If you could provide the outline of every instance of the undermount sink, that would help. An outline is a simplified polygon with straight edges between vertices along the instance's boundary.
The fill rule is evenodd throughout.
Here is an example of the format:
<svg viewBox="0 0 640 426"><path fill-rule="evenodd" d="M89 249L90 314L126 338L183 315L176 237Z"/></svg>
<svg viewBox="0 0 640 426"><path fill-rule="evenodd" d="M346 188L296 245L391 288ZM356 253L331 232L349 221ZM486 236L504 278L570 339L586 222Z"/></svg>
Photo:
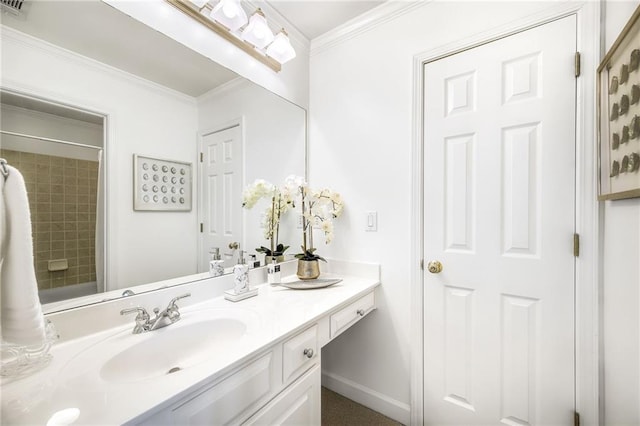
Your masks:
<svg viewBox="0 0 640 426"><path fill-rule="evenodd" d="M179 323L148 333L149 337L138 343L128 347L115 355L105 362L100 371L100 375L103 380L110 382L130 382L148 379L174 373L186 368L199 364L211 358L216 352L224 350L230 343L239 339L247 332L247 326L243 321L233 318L216 318L182 325Z"/></svg>

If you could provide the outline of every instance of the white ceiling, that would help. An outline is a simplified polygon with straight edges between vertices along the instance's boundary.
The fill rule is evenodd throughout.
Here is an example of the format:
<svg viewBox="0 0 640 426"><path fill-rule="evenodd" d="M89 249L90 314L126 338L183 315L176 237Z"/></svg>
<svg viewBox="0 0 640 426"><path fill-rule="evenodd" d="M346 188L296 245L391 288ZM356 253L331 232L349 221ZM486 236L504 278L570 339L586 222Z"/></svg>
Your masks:
<svg viewBox="0 0 640 426"><path fill-rule="evenodd" d="M385 1L352 0L268 0L267 2L281 14L299 30L304 35L310 40L315 38L382 4Z"/></svg>
<svg viewBox="0 0 640 426"><path fill-rule="evenodd" d="M199 96L237 77L235 73L124 14L99 0L64 0L42 1L27 0L24 4L22 14L18 16L0 12L0 23L64 48L194 97ZM379 5L383 1L353 0L268 0L270 4L304 35L312 39Z"/></svg>

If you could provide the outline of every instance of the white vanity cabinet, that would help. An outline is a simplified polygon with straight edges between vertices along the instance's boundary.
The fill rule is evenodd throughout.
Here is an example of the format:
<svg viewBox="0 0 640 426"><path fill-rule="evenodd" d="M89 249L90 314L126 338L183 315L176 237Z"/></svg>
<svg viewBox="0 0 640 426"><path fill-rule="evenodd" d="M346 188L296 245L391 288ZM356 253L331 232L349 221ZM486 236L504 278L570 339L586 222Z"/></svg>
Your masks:
<svg viewBox="0 0 640 426"><path fill-rule="evenodd" d="M321 347L375 309L375 297L372 289L357 299L328 312L324 316L306 324L294 333L285 337L238 367L194 391L189 395L135 424L148 425L310 425L321 425Z"/></svg>
<svg viewBox="0 0 640 426"><path fill-rule="evenodd" d="M235 369L229 374L195 391L188 396L137 424L148 425L225 425L256 424L273 425L277 424L308 425L320 425L320 353L318 339L318 324L312 326L277 344L264 353Z"/></svg>

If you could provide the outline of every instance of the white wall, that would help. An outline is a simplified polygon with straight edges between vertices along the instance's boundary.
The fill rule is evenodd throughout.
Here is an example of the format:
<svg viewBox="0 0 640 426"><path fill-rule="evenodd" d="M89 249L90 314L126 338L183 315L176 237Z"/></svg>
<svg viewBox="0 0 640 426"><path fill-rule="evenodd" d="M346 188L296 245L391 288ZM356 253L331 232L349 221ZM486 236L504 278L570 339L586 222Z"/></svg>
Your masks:
<svg viewBox="0 0 640 426"><path fill-rule="evenodd" d="M602 319L603 327L602 338L603 348L601 361L603 366L603 416L605 425L640 425L640 198L626 200L610 201L604 202L603 217L603 248ZM616 39L634 11L640 4L637 0L629 1L606 1L606 13L605 46L607 51Z"/></svg>
<svg viewBox="0 0 640 426"><path fill-rule="evenodd" d="M195 100L20 33L3 26L1 36L2 59L0 83L2 87L108 115L107 126L108 220L108 280L113 288L122 288L141 283L190 274L196 272L196 211L175 213L133 211L133 154L192 162L196 159L197 106Z"/></svg>
<svg viewBox="0 0 640 426"><path fill-rule="evenodd" d="M430 2L373 27L368 27L338 42L325 43L318 50L312 42L310 92L310 182L315 185L328 185L343 193L346 205L345 214L336 224L336 236L332 246L319 248L320 253L343 259L380 262L382 266L382 285L378 301L378 311L330 344L323 353L324 376L367 404L404 423L409 422L410 384L410 319L411 301L410 262L411 222L412 106L413 60L414 56L505 25L544 10L558 6L558 2ZM364 232L366 210L378 211L378 232Z"/></svg>
<svg viewBox="0 0 640 426"><path fill-rule="evenodd" d="M237 79L222 87L200 97L198 107L200 133L211 131L230 121L241 118L243 123L244 155L243 186L250 184L257 179L264 179L276 185L282 185L286 177L291 174L305 176L305 161L306 113L303 109L257 85L243 79ZM262 213L267 207L266 201L262 201L252 209L244 212L244 242L242 248L253 254L255 248L262 246L269 246L263 235L264 231L260 226ZM281 222L280 242L291 247L287 254L297 253L301 237L296 231L295 216L291 211Z"/></svg>

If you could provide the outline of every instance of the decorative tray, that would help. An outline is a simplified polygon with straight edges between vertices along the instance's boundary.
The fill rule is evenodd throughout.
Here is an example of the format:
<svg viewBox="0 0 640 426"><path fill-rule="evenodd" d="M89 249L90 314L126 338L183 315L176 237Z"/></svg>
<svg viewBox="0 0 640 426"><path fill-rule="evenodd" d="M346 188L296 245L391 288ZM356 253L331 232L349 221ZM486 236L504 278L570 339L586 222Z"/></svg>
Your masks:
<svg viewBox="0 0 640 426"><path fill-rule="evenodd" d="M324 279L320 278L319 279L305 280L299 280L287 282L283 282L279 285L292 289L301 289L299 290L312 289L324 288L338 283L342 281L342 279L328 278Z"/></svg>

